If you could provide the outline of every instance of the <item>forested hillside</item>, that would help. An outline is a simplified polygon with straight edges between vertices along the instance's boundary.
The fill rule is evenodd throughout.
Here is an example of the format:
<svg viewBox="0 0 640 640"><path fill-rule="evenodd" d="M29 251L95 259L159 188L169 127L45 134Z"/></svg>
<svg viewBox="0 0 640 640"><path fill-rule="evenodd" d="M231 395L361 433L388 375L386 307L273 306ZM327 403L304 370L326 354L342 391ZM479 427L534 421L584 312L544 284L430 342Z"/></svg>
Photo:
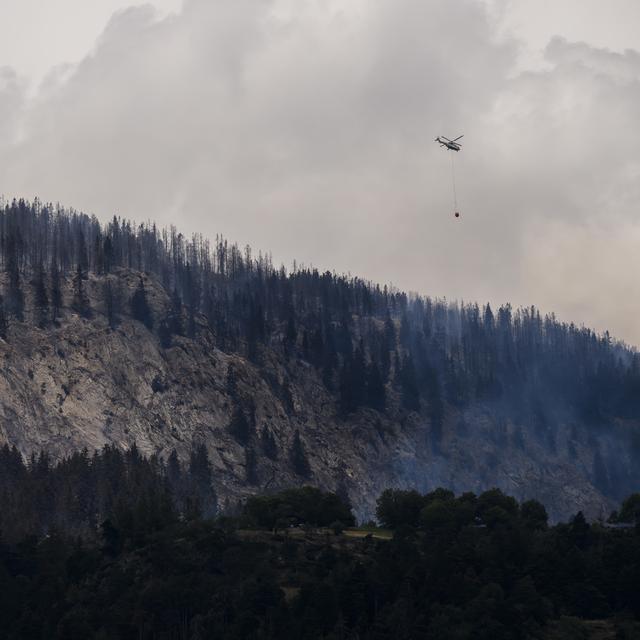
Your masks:
<svg viewBox="0 0 640 640"><path fill-rule="evenodd" d="M371 504L372 496L388 485L428 487L442 483L460 490L501 486L520 497L539 497L555 516L568 512L572 502L594 515L640 485L640 359L634 351L604 335L541 315L538 309L456 303L415 296L355 278L298 267L289 270L273 265L269 255L254 255L218 237L213 244L198 235L187 239L177 231L115 218L104 226L95 217L38 202L13 201L0 210L0 263L4 273L0 317L4 375L0 437L26 454L51 447L57 454L86 444L90 449L110 442L124 448L136 441L145 452L168 456L174 447L184 459L196 443L204 443L212 454L214 482L234 488L229 497L312 479ZM104 392L88 391L70 414L74 390L97 376L85 362L73 361L81 348L86 360L94 347L99 351L91 366L103 371L149 359L146 394L166 398L173 387L174 404L162 408L165 425L158 425L151 400L143 402L137 384L146 371L121 371L121 381L111 381L109 395L129 388L131 406L145 430L125 429L125 411L110 410ZM202 418L208 412L224 436L171 424L181 387L198 390ZM91 423L91 397L103 413L100 435L81 422ZM69 383L57 378L53 357L64 360ZM62 421L75 435L64 435L62 426L51 432L51 421ZM29 364L38 348L43 361L40 369ZM18 406L33 395L41 409ZM190 357L189 382L179 372ZM46 342L65 345L44 355ZM208 374L203 357L217 370ZM52 383L60 388L49 399Z"/></svg>
<svg viewBox="0 0 640 640"><path fill-rule="evenodd" d="M143 456L135 448L124 454L111 446L92 456L78 452L53 465L44 455L25 465L16 451L3 447L0 456L0 490L0 638L15 639L106 640L291 638L299 640L453 639L634 640L640 636L640 601L637 586L640 575L640 493L628 497L610 523L588 523L580 511L564 523L549 527L545 507L534 499L520 503L498 490L458 495L440 488L423 495L415 491L386 490L377 501L377 517L388 529L354 529L351 509L337 495L309 487L250 498L234 517L211 518L210 466L202 446L184 467L174 456L168 462Z"/></svg>

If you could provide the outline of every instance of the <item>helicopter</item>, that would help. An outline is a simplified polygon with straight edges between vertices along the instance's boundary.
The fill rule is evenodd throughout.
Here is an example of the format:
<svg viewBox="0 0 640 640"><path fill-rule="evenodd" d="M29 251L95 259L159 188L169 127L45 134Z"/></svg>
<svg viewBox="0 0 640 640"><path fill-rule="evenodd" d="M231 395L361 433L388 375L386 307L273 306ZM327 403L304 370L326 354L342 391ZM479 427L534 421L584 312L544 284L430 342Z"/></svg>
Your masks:
<svg viewBox="0 0 640 640"><path fill-rule="evenodd" d="M443 136L439 136L434 140L439 143L440 145L457 152L461 150L461 144L456 141L461 139L465 135L461 135L454 139L455 140L450 140Z"/></svg>

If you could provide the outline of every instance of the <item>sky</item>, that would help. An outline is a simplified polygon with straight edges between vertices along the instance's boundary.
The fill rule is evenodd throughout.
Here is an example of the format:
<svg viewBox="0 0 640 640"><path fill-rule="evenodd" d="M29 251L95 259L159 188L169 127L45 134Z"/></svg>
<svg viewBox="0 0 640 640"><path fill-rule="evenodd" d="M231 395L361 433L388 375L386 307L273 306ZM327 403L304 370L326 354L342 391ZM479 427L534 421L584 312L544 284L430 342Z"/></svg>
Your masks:
<svg viewBox="0 0 640 640"><path fill-rule="evenodd" d="M467 301L531 305L640 346L640 251L640 128L636 125L640 98L640 4L635 0L285 0L163 0L141 5L132 0L6 0L0 3L0 146L0 192L7 198L36 196L109 219L114 214L227 238L272 253L275 262L306 264L360 276L422 294ZM458 155L438 147L434 137L465 134ZM459 219L454 218L453 163Z"/></svg>

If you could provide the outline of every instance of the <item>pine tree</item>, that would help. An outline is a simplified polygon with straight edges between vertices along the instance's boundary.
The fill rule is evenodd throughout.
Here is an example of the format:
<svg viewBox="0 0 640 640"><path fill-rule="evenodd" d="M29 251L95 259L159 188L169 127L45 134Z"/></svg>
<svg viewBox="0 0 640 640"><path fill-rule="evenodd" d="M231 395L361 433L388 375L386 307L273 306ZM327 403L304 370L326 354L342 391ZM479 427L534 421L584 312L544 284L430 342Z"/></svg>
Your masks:
<svg viewBox="0 0 640 640"><path fill-rule="evenodd" d="M45 328L47 326L49 318L49 301L46 288L45 279L45 273L42 264L40 263L36 271L34 285L34 303L36 324L41 328Z"/></svg>
<svg viewBox="0 0 640 640"><path fill-rule="evenodd" d="M6 297L7 310L17 321L22 322L24 319L24 295L21 287L20 274L17 263L14 259L10 259L7 269L8 273L8 289Z"/></svg>
<svg viewBox="0 0 640 640"><path fill-rule="evenodd" d="M213 479L212 469L205 444L200 443L191 451L189 466L189 474L192 487L192 495L193 499L192 506L194 513L200 512L203 517L211 517L215 515L217 511L217 497L212 483Z"/></svg>
<svg viewBox="0 0 640 640"><path fill-rule="evenodd" d="M165 316L161 321L158 330L159 339L162 347L166 349L170 348L173 343L173 335L184 335L182 319L182 301L175 286L171 298L171 302Z"/></svg>
<svg viewBox="0 0 640 640"><path fill-rule="evenodd" d="M177 452L173 448L167 460L167 478L174 491L178 495L180 495L182 488L182 484L183 480L182 475L182 468Z"/></svg>
<svg viewBox="0 0 640 640"><path fill-rule="evenodd" d="M260 435L260 442L263 453L271 460L276 460L278 456L278 448L274 436L265 424L262 428Z"/></svg>
<svg viewBox="0 0 640 640"><path fill-rule="evenodd" d="M52 321L55 322L59 316L63 303L61 284L61 278L59 268L56 261L52 260L51 264L50 275L51 305L51 313Z"/></svg>
<svg viewBox="0 0 640 640"><path fill-rule="evenodd" d="M396 341L396 330L395 325L390 315L388 314L385 321L384 336L384 345L387 352L394 352L397 346Z"/></svg>
<svg viewBox="0 0 640 640"><path fill-rule="evenodd" d="M464 391L465 393L464 383L461 374L458 370L454 361L453 357L449 356L447 359L446 367L444 375L444 384L446 395L448 402L456 406L462 406L464 402Z"/></svg>
<svg viewBox="0 0 640 640"><path fill-rule="evenodd" d="M350 510L352 510L352 506L351 501L349 496L348 483L348 479L347 475L343 469L339 473L335 493L340 499L345 506Z"/></svg>
<svg viewBox="0 0 640 640"><path fill-rule="evenodd" d="M77 256L79 271L84 279L88 279L89 261L89 256L84 234L82 228L78 228L77 247Z"/></svg>
<svg viewBox="0 0 640 640"><path fill-rule="evenodd" d="M75 275L73 281L74 296L73 299L72 308L82 317L87 318L91 317L91 311L90 302L87 293L86 293L84 281L86 277L81 263L79 262L77 266Z"/></svg>
<svg viewBox="0 0 640 640"><path fill-rule="evenodd" d="M297 333L294 316L290 315L288 319L285 334L283 340L283 344L286 356L290 357L295 350L297 339Z"/></svg>
<svg viewBox="0 0 640 640"><path fill-rule="evenodd" d="M104 239L103 252L103 263L104 271L107 275L111 272L113 265L113 261L114 257L113 252L113 246L111 238L107 235Z"/></svg>
<svg viewBox="0 0 640 640"><path fill-rule="evenodd" d="M112 279L106 278L103 288L103 294L105 314L110 328L114 330L119 323L120 301L120 294L118 286L113 284Z"/></svg>
<svg viewBox="0 0 640 640"><path fill-rule="evenodd" d="M264 341L265 335L265 325L263 308L261 304L251 301L249 305L249 315L246 328L247 342L247 355L250 360L254 362L258 362L259 356L258 344Z"/></svg>
<svg viewBox="0 0 640 640"><path fill-rule="evenodd" d="M309 347L311 361L314 366L318 367L322 364L324 351L324 343L321 329L318 329L311 334L311 339Z"/></svg>
<svg viewBox="0 0 640 640"><path fill-rule="evenodd" d="M237 388L238 378L236 369L231 362L228 367L227 371L227 375L226 384L227 392L231 397L235 399L238 392L238 386Z"/></svg>
<svg viewBox="0 0 640 640"><path fill-rule="evenodd" d="M391 368L391 362L390 351L384 341L381 341L380 344L379 355L380 369L380 373L382 381L384 385L389 379Z"/></svg>
<svg viewBox="0 0 640 640"><path fill-rule="evenodd" d="M207 449L203 443L200 443L191 450L189 465L189 472L192 478L198 486L208 489L211 485L212 477L212 471Z"/></svg>
<svg viewBox="0 0 640 640"><path fill-rule="evenodd" d="M360 406L365 403L367 370L364 354L364 341L361 339L359 346L355 350L353 356L351 370L351 382L353 389L353 395L355 406Z"/></svg>
<svg viewBox="0 0 640 640"><path fill-rule="evenodd" d="M169 325L166 319L162 319L160 323L158 329L158 335L161 345L163 349L168 349L173 345L172 335L169 328Z"/></svg>
<svg viewBox="0 0 640 640"><path fill-rule="evenodd" d="M324 331L325 339L324 350L322 360L322 379L325 386L330 392L334 390L335 385L334 380L335 370L337 363L337 355L335 343L335 338L333 328L330 321L325 317L323 321L324 325Z"/></svg>
<svg viewBox="0 0 640 640"><path fill-rule="evenodd" d="M354 397L352 380L353 376L350 363L345 361L340 371L339 378L339 412L344 418L357 409L357 405Z"/></svg>
<svg viewBox="0 0 640 640"><path fill-rule="evenodd" d="M93 254L94 272L99 275L103 275L105 272L105 267L104 244L101 230L97 231L94 241Z"/></svg>
<svg viewBox="0 0 640 640"><path fill-rule="evenodd" d="M364 404L366 397L366 366L364 361L363 348L362 344L356 348L351 358L346 358L340 371L339 388L339 405L341 414L345 416L355 411Z"/></svg>
<svg viewBox="0 0 640 640"><path fill-rule="evenodd" d="M386 393L385 388L380 371L375 361L372 361L369 365L367 369L366 400L367 405L378 411L384 411L386 404Z"/></svg>
<svg viewBox="0 0 640 640"><path fill-rule="evenodd" d="M229 431L234 438L241 444L245 446L249 443L253 434L253 430L250 422L246 417L245 413L239 405L236 404L229 427Z"/></svg>
<svg viewBox="0 0 640 640"><path fill-rule="evenodd" d="M311 470L305 450L301 440L299 430L296 430L290 451L290 455L289 457L292 468L296 474L304 478L308 478L311 474Z"/></svg>
<svg viewBox="0 0 640 640"><path fill-rule="evenodd" d="M288 379L285 379L282 384L280 388L279 396L286 411L288 415L292 415L296 413L294 398L291 390L291 386Z"/></svg>
<svg viewBox="0 0 640 640"><path fill-rule="evenodd" d="M402 363L399 374L399 378L403 407L409 410L416 411L420 411L420 394L418 386L414 364L410 355L406 355Z"/></svg>
<svg viewBox="0 0 640 640"><path fill-rule="evenodd" d="M407 349L409 349L411 344L411 326L408 318L406 312L401 319L401 323L399 335L400 344Z"/></svg>
<svg viewBox="0 0 640 640"><path fill-rule="evenodd" d="M258 484L257 463L257 459L255 451L252 447L247 447L245 451L245 478L247 483L252 486Z"/></svg>
<svg viewBox="0 0 640 640"><path fill-rule="evenodd" d="M184 328L182 320L182 301L176 288L174 287L171 299L171 304L168 315L167 320L168 329L171 334L180 336L184 335Z"/></svg>
<svg viewBox="0 0 640 640"><path fill-rule="evenodd" d="M191 264L187 263L185 269L185 300L187 305L188 317L188 322L187 333L189 338L194 338L196 334L196 323L195 319L200 307L201 292L201 288L198 274L194 272Z"/></svg>
<svg viewBox="0 0 640 640"><path fill-rule="evenodd" d="M151 310L147 300L146 292L142 278L140 278L137 288L130 300L130 307L133 318L144 324L151 331L153 327L153 318Z"/></svg>
<svg viewBox="0 0 640 640"><path fill-rule="evenodd" d="M8 334L8 325L5 310L4 298L0 294L0 336L3 340L7 340Z"/></svg>
<svg viewBox="0 0 640 640"><path fill-rule="evenodd" d="M441 442L444 417L444 408L439 380L436 371L432 370L427 378L427 383L426 392L428 404L428 413L431 424L431 433L434 445L437 449Z"/></svg>

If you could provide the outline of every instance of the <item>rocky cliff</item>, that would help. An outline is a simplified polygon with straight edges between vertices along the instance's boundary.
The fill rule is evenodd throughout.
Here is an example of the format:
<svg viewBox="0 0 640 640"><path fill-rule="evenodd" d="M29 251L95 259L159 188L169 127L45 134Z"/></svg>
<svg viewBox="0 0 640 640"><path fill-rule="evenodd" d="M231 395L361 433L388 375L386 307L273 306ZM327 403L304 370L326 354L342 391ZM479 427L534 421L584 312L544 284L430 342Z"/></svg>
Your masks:
<svg viewBox="0 0 640 640"><path fill-rule="evenodd" d="M108 275L90 275L84 284L91 312L80 316L67 301L60 310L57 322L43 329L29 319L35 313L32 288L26 287L25 322L11 322L6 341L0 338L0 440L17 446L24 455L47 449L54 457L79 448L97 449L110 442L124 448L135 442L142 451L167 457L174 448L184 458L196 442L207 444L221 506L229 507L248 494L308 483L348 494L360 519L372 518L377 495L386 487L413 487L425 491L442 485L460 491L477 491L496 486L519 498L540 498L554 519L582 510L592 518L606 515L616 503L612 495L604 495L597 476L624 475L632 488L634 463L631 443L636 423L620 421L604 436L568 419L536 430L496 402L477 402L458 409L446 404L440 433L434 436L430 418L423 412L405 410L393 385L387 385L386 411L361 408L345 417L339 413L335 395L328 391L317 369L300 357L286 358L266 346L256 361L220 349L215 333L204 317L197 315L195 337L174 336L170 346L163 347L157 333L133 318L128 303L124 303L117 323L108 323L102 292L107 281L120 290L122 299L128 302L142 278L153 317L161 318L171 304L170 296L155 275L119 268ZM73 300L72 281L64 278L62 300ZM307 460L308 470L296 462L296 454Z"/></svg>

